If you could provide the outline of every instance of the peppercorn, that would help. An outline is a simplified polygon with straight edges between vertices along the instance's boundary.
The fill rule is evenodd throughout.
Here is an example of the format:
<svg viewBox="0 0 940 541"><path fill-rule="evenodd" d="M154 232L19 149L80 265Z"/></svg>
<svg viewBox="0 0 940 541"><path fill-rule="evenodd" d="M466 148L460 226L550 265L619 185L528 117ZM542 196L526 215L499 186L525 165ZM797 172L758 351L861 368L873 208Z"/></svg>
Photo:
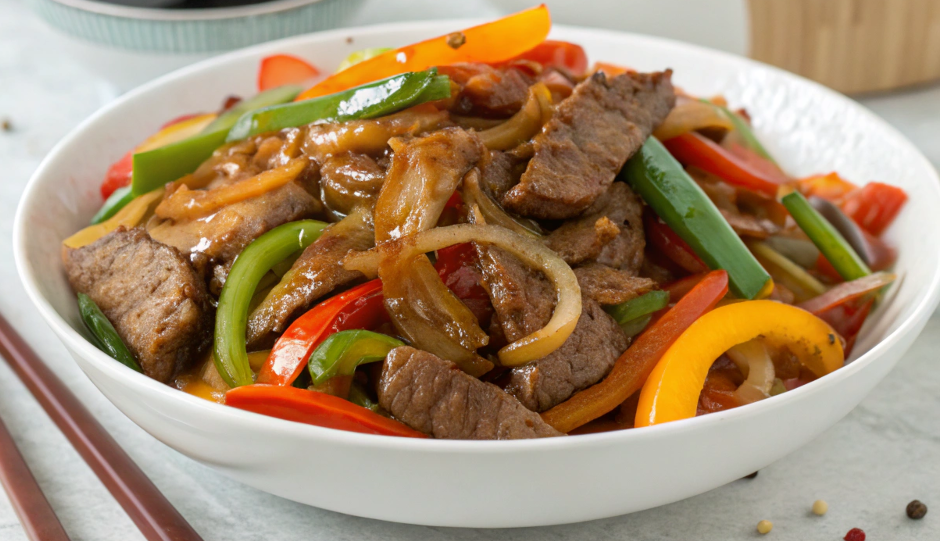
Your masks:
<svg viewBox="0 0 940 541"><path fill-rule="evenodd" d="M866 535L863 530L857 528L853 528L849 530L844 538L844 541L865 541Z"/></svg>
<svg viewBox="0 0 940 541"><path fill-rule="evenodd" d="M819 516L825 515L828 510L828 504L823 500L816 500L813 504L812 509L813 513Z"/></svg>
<svg viewBox="0 0 940 541"><path fill-rule="evenodd" d="M761 520L757 525L757 531L761 534L766 534L771 531L773 527L773 522L766 520Z"/></svg>
<svg viewBox="0 0 940 541"><path fill-rule="evenodd" d="M448 35L446 39L447 45L454 49L458 49L466 43L466 36L461 32L455 32Z"/></svg>
<svg viewBox="0 0 940 541"><path fill-rule="evenodd" d="M927 511L927 506L918 500L915 499L908 504L906 508L906 513L909 518L916 520L922 519L926 515Z"/></svg>

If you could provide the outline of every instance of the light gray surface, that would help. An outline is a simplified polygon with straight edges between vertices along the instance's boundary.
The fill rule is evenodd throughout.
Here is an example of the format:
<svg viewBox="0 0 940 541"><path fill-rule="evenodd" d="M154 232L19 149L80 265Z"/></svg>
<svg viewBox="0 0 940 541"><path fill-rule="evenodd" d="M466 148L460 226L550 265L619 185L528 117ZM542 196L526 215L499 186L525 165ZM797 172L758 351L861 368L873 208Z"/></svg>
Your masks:
<svg viewBox="0 0 940 541"><path fill-rule="evenodd" d="M447 539L472 540L635 539L639 540L680 539L727 540L756 538L755 523L764 518L776 524L768 540L841 539L849 528L862 527L872 540L939 539L940 535L940 381L936 359L940 346L940 318L935 317L900 366L849 416L805 448L762 471L757 479L738 481L695 498L661 508L622 517L563 527L489 531L413 527L357 518L306 507L234 483L167 448L134 425L104 399L77 368L31 306L16 276L11 253L12 219L16 204L29 176L52 146L79 122L114 96L109 86L80 69L51 44L49 30L17 0L0 0L0 119L9 119L14 130L0 135L0 310L54 369L205 538L233 541L271 539ZM130 540L143 538L4 363L0 365L0 411L72 539ZM862 100L911 138L937 166L940 162L940 86ZM494 9L479 1L462 2L459 11L439 3L372 0L356 22L363 24L413 18L493 15ZM0 540L26 539L10 506L0 494ZM934 507L922 522L906 519L904 506L915 497ZM811 516L809 508L817 497L829 501L830 511L825 517ZM350 471L350 480L368 491L368 480L357 480Z"/></svg>

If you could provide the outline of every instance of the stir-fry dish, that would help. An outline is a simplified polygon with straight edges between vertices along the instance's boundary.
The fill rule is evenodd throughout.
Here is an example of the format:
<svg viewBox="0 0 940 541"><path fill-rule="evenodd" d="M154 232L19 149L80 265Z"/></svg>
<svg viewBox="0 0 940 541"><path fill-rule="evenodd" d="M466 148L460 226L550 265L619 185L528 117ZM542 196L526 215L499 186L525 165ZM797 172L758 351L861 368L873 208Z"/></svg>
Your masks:
<svg viewBox="0 0 940 541"><path fill-rule="evenodd" d="M546 40L551 23L546 8L538 7L486 24L395 49L359 50L330 75L295 55L275 55L262 60L256 97L228 99L219 112L186 115L168 123L111 167L101 188L104 204L89 226L63 241L63 263L90 336L101 349L130 368L198 397L277 418L368 434L459 439L510 439L558 436L655 425L737 407L785 393L842 367L880 293L892 282L896 252L880 238L907 201L903 190L875 181L858 187L834 173L802 178L789 177L753 134L748 114L720 97L694 97L672 84L672 71L645 73L588 59L578 44Z"/></svg>

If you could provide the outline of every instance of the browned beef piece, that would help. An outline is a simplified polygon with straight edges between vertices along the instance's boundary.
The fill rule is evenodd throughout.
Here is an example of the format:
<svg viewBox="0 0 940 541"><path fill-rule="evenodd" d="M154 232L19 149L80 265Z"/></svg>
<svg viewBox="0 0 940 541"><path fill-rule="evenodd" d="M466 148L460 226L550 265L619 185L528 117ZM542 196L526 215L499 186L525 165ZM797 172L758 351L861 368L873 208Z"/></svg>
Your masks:
<svg viewBox="0 0 940 541"><path fill-rule="evenodd" d="M168 220L149 229L150 234L154 239L179 249L183 254L187 254L197 271L208 276L214 276L213 289L217 292L222 286L230 264L248 244L269 230L288 222L311 217L322 211L322 204L297 182L292 182L282 187L262 195L227 206L209 217L178 223Z"/></svg>
<svg viewBox="0 0 940 541"><path fill-rule="evenodd" d="M565 400L577 391L596 383L607 374L618 356L627 348L628 341L619 326L593 299L582 293L582 313L573 333L560 348L547 356L520 367L511 370L510 382L506 389L528 408L537 411L544 411ZM551 317L556 300L554 291L542 274L529 269L511 254L494 247L478 247L479 260L486 288L495 309L495 321L500 322L507 341L515 341L543 327Z"/></svg>
<svg viewBox="0 0 940 541"><path fill-rule="evenodd" d="M320 186L322 200L329 210L340 215L348 215L354 208L362 206L371 208L374 204L385 178L385 169L376 163L371 157L362 154L345 153L327 158L320 169Z"/></svg>
<svg viewBox="0 0 940 541"><path fill-rule="evenodd" d="M508 209L526 216L542 219L564 219L579 215L606 191L627 159L635 153L672 108L675 100L670 71L647 74L625 74L607 79L603 72L598 72L577 86L571 96L559 104L552 118L534 139L534 155L520 181L501 201Z"/></svg>
<svg viewBox="0 0 940 541"><path fill-rule="evenodd" d="M599 198L578 218L568 220L546 238L547 245L562 256L571 265L578 265L593 260L612 267L636 273L642 264L645 241L642 216L643 203L627 184L615 181L607 190L603 197Z"/></svg>
<svg viewBox="0 0 940 541"><path fill-rule="evenodd" d="M481 174L480 181L482 188L487 191L489 195L498 201L514 186L518 183L525 166L525 161L509 152L489 151L479 165Z"/></svg>
<svg viewBox="0 0 940 541"><path fill-rule="evenodd" d="M374 234L370 223L371 217L369 211L360 208L338 223L330 226L314 243L307 247L291 268L251 315L248 322L248 342L250 346L265 346L270 335L283 332L289 322L300 315L320 298L338 287L364 277L361 273L344 269L340 261L351 251L366 250L374 246Z"/></svg>
<svg viewBox="0 0 940 541"><path fill-rule="evenodd" d="M458 64L438 67L440 73L448 76L462 88L452 111L457 114L490 117L509 117L521 108L526 99L529 86L535 81L532 77L515 67L493 67L486 64Z"/></svg>
<svg viewBox="0 0 940 541"><path fill-rule="evenodd" d="M393 349L385 359L378 386L378 403L399 420L415 429L437 438L448 439L521 439L558 436L563 435L542 420L539 415L526 409L516 400L493 384L481 381L461 371L454 363L441 359L433 354L405 346Z"/></svg>
<svg viewBox="0 0 940 541"><path fill-rule="evenodd" d="M64 261L69 280L74 290L87 295L101 308L139 363L145 374L165 383L178 372L188 367L211 342L214 310L207 294L204 282L176 249L153 240L143 229L126 230L122 227L91 244L65 253Z"/></svg>
<svg viewBox="0 0 940 541"><path fill-rule="evenodd" d="M610 305L623 303L646 293L656 288L658 284L652 279L639 277L629 272L594 263L573 269L583 294L603 305Z"/></svg>
<svg viewBox="0 0 940 541"><path fill-rule="evenodd" d="M596 383L606 376L619 356L627 349L629 341L615 320L603 310L599 303L582 294L582 312L577 325L571 335L560 348L547 356L512 370L506 391L513 395L526 407L534 411L545 411L566 400L576 392Z"/></svg>

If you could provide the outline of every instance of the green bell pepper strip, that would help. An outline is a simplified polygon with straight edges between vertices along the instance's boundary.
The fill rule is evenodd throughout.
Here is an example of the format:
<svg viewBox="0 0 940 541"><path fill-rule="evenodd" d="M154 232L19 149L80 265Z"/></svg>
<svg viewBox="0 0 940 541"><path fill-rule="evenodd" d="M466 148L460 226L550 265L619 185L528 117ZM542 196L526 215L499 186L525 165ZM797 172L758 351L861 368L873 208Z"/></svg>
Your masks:
<svg viewBox="0 0 940 541"><path fill-rule="evenodd" d="M252 373L248 360L246 348L246 333L249 304L259 282L272 267L298 250L305 248L318 238L328 224L310 219L285 224L268 231L248 245L235 260L219 298L216 317L213 356L216 367L220 375L230 387L252 384Z"/></svg>
<svg viewBox="0 0 940 541"><path fill-rule="evenodd" d="M140 153L135 153L133 157L132 192L135 196L151 191L194 171L218 148L225 143L228 132L241 116L254 110L293 100L302 88L298 86L283 86L263 92L252 98L241 102L229 110L223 113L198 134L178 142Z"/></svg>
<svg viewBox="0 0 940 541"><path fill-rule="evenodd" d="M801 193L795 191L782 198L781 202L787 209L798 225L843 278L846 282L870 275L871 271L862 259L835 227L820 214L807 200Z"/></svg>
<svg viewBox="0 0 940 541"><path fill-rule="evenodd" d="M380 406L374 401L370 397L362 386L358 382L353 381L350 387L348 399L352 403L370 410L376 413L380 411Z"/></svg>
<svg viewBox="0 0 940 541"><path fill-rule="evenodd" d="M239 140L258 134L307 124L318 121L343 121L373 118L390 114L422 103L450 97L450 80L447 76L437 75L436 67L424 71L404 73L338 93L306 100L267 107L243 115L228 134L226 141L230 142Z"/></svg>
<svg viewBox="0 0 940 541"><path fill-rule="evenodd" d="M80 293L77 295L80 314L84 323L91 333L98 348L119 362L138 372L143 372L133 355L128 349L109 320L92 299L87 295Z"/></svg>
<svg viewBox="0 0 940 541"><path fill-rule="evenodd" d="M733 125L735 130L740 137L745 146L756 153L763 158L775 164L776 162L759 140L754 133L752 127L738 114L732 111L727 107L715 104L709 100L705 99L700 100L709 104L723 112Z"/></svg>
<svg viewBox="0 0 940 541"><path fill-rule="evenodd" d="M652 319L652 314L647 314L621 324L620 326L624 333L628 338L632 338L640 334L646 327Z"/></svg>
<svg viewBox="0 0 940 541"><path fill-rule="evenodd" d="M669 291L655 290L620 304L607 306L604 309L621 325L635 319L652 313L668 306L670 296Z"/></svg>
<svg viewBox="0 0 940 541"><path fill-rule="evenodd" d="M708 197L659 141L651 137L644 144L640 151L629 160L621 171L621 175L656 213L662 219L678 234L711 269L724 269L728 272L730 289L741 298L752 299L768 295L772 290L773 284L771 278L754 257Z"/></svg>
<svg viewBox="0 0 940 541"><path fill-rule="evenodd" d="M111 194L99 210L93 217L90 223L93 225L106 221L112 217L135 197L130 186L126 186L117 189Z"/></svg>
<svg viewBox="0 0 940 541"><path fill-rule="evenodd" d="M332 334L314 350L309 359L309 368L313 385L319 385L336 376L352 376L359 365L383 360L392 349L405 345L402 341L382 334L364 330L346 330Z"/></svg>

